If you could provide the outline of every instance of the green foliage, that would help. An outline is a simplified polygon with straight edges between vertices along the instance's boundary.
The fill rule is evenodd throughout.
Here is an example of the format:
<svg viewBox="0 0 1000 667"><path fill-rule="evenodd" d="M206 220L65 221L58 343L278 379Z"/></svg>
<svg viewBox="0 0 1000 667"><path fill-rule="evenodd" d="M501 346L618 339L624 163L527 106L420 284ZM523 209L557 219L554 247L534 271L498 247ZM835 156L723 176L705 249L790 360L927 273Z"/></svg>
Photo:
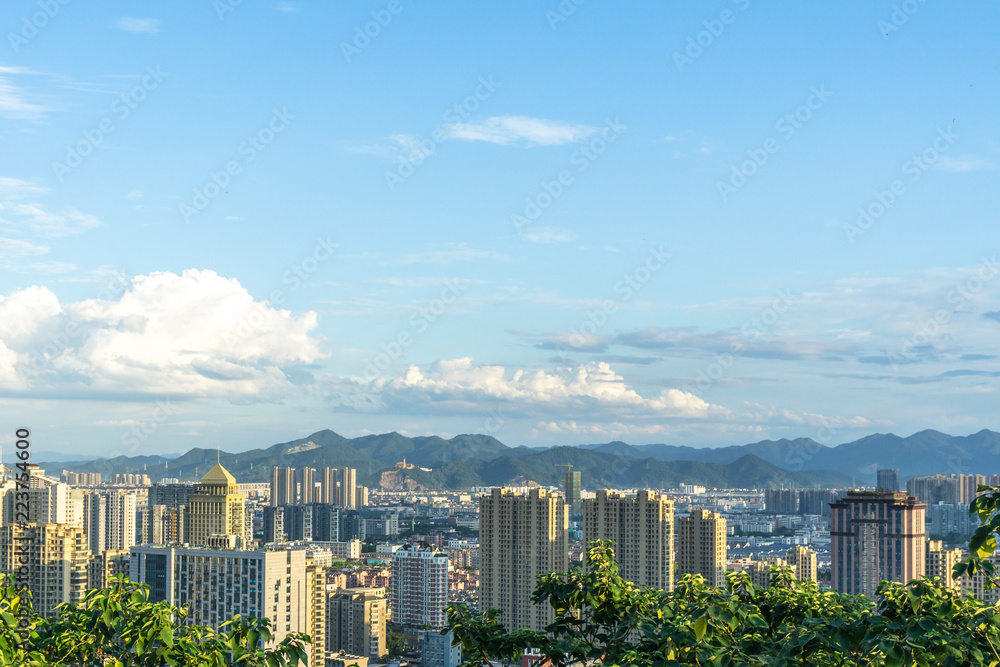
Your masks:
<svg viewBox="0 0 1000 667"><path fill-rule="evenodd" d="M967 560L956 565L954 572L955 577L965 574L972 576L980 572L986 577L990 588L1000 586L995 564L987 559L995 553L1000 535L1000 487L994 487L979 485L977 489L978 495L970 505L969 516L977 516L980 524L970 541L969 548L970 555Z"/></svg>
<svg viewBox="0 0 1000 667"><path fill-rule="evenodd" d="M109 588L90 590L82 601L60 605L57 616L48 620L32 615L28 632L17 633L17 619L23 610L24 601L8 577L0 593L0 664L29 667L86 666L108 665L116 667L290 667L307 663L306 645L310 637L300 633L290 633L277 646L267 647L273 638L268 619L238 616L223 624L218 633L207 627L183 624L185 611L166 602L149 602L149 588L120 577L110 581Z"/></svg>
<svg viewBox="0 0 1000 667"><path fill-rule="evenodd" d="M476 615L463 608L449 607L449 624L463 648L466 666L485 667L491 658L509 665L527 648L537 648L553 667L568 667L575 664L668 667L684 665L740 666L843 665L870 667L1000 665L1000 609L983 604L927 578L904 585L884 581L877 591L878 604L865 597L820 591L815 582L795 580L788 568L771 568L771 582L767 588L754 587L747 573L729 573L725 588L710 588L700 576L683 576L672 592L637 586L622 579L609 542L594 541L589 548L586 573L541 575L533 601L553 607L556 617L545 633L525 631L507 632L494 609Z"/></svg>
<svg viewBox="0 0 1000 667"><path fill-rule="evenodd" d="M396 632L388 631L386 638L386 649L389 658L395 658L400 656L406 649L406 643L404 635Z"/></svg>

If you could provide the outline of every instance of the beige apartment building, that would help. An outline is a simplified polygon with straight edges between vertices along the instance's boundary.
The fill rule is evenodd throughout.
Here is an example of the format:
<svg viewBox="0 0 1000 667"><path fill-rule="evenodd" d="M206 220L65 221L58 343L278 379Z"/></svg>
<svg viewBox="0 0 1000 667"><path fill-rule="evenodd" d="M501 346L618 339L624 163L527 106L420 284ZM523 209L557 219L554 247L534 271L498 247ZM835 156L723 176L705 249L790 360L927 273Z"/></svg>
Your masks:
<svg viewBox="0 0 1000 667"><path fill-rule="evenodd" d="M801 581L810 581L818 582L818 576L817 553L813 550L805 546L797 545L787 552L784 559L793 570L795 578Z"/></svg>
<svg viewBox="0 0 1000 667"><path fill-rule="evenodd" d="M10 525L0 528L0 571L16 575L21 568L27 566L27 585L32 597L33 611L44 617L52 617L60 603L82 600L87 590L89 550L81 527L73 524L44 524Z"/></svg>
<svg viewBox="0 0 1000 667"><path fill-rule="evenodd" d="M705 509L694 509L688 517L680 518L677 523L678 539L678 551L677 558L679 575L695 574L703 576L708 584L715 587L725 586L725 576L727 561L727 523L725 517Z"/></svg>
<svg viewBox="0 0 1000 667"><path fill-rule="evenodd" d="M328 655L333 655L341 652L370 658L376 660L387 653L386 642L387 633L386 629L388 600L384 588L351 588L337 590L327 598L326 623L326 647Z"/></svg>
<svg viewBox="0 0 1000 667"><path fill-rule="evenodd" d="M538 575L550 572L567 572L569 567L567 545L569 517L564 497L539 489L532 489L525 494L506 489L494 489L480 498L480 563L481 571L479 607L484 610L494 608L501 612L500 621L509 631L528 629L541 631L555 619L549 605L532 605L531 600Z"/></svg>
<svg viewBox="0 0 1000 667"><path fill-rule="evenodd" d="M925 543L925 504L904 493L861 491L850 491L839 502L831 504L832 587L842 593L862 594L872 597L881 581L885 580L904 583L924 575L926 566Z"/></svg>
<svg viewBox="0 0 1000 667"><path fill-rule="evenodd" d="M595 498L582 500L584 544L589 545L592 540L614 540L615 558L625 579L638 585L653 587L669 591L673 589L673 573L674 503L668 496L644 489L633 496L606 490L598 490Z"/></svg>
<svg viewBox="0 0 1000 667"><path fill-rule="evenodd" d="M957 589L958 584L953 575L953 567L963 559L963 551L959 548L945 548L941 541L928 540L926 544L926 554L925 577L940 577L944 586Z"/></svg>

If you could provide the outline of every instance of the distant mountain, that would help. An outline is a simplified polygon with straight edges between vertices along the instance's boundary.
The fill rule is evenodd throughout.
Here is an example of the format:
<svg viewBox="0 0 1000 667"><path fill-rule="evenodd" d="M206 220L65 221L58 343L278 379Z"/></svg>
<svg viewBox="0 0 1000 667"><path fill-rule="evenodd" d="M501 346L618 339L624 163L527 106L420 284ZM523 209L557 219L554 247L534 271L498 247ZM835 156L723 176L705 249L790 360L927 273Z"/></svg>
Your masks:
<svg viewBox="0 0 1000 667"><path fill-rule="evenodd" d="M681 484L696 484L714 488L768 488L772 487L819 488L844 488L852 482L848 476L828 471L788 472L753 455L746 455L728 464L685 461L664 462L650 457L643 459L600 452L578 447L557 447L519 457L505 456L487 461L466 461L451 463L429 472L418 470L393 471L381 480L388 486L399 488L468 488L472 486L523 485L533 482L543 486L562 485L567 470L560 464L572 464L574 471L581 471L584 488L649 488L658 489L675 488Z"/></svg>
<svg viewBox="0 0 1000 667"><path fill-rule="evenodd" d="M836 471L855 478L859 484L874 482L876 468L898 468L903 480L916 476L939 474L1000 474L1000 433L986 430L967 436L952 436L933 430L925 430L904 438L891 434L876 434L851 442L832 447L825 446L809 438L791 440L763 441L744 445L701 449L663 444L633 445L618 442L584 445L580 447L596 451L637 457L652 457L662 461L688 461L730 463L750 454L782 468L796 470L805 468Z"/></svg>

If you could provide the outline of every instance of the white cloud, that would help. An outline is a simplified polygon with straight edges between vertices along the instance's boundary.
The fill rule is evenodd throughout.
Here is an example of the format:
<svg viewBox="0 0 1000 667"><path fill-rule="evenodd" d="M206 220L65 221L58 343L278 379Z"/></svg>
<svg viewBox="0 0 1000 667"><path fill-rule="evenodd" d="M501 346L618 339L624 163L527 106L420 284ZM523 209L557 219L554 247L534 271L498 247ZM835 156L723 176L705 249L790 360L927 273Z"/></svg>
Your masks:
<svg viewBox="0 0 1000 667"><path fill-rule="evenodd" d="M73 235L100 226L101 222L96 216L82 212L71 207L58 211L51 210L47 204L40 202L50 193L49 189L24 180L0 176L0 229L14 235L32 234L46 238L53 238Z"/></svg>
<svg viewBox="0 0 1000 667"><path fill-rule="evenodd" d="M404 265L413 264L449 264L461 261L471 261L481 259L491 259L498 260L507 259L504 255L490 251L477 250L464 243L447 243L443 249L405 255L389 263Z"/></svg>
<svg viewBox="0 0 1000 667"><path fill-rule="evenodd" d="M450 138L474 141L483 141L504 145L523 142L529 145L557 145L579 141L596 133L599 129L592 126L540 119L523 116L499 116L490 118L478 123L453 123L444 125L445 134Z"/></svg>
<svg viewBox="0 0 1000 667"><path fill-rule="evenodd" d="M995 168L994 164L991 160L970 155L950 157L942 154L934 166L940 169L953 172L965 172L985 170L991 170Z"/></svg>
<svg viewBox="0 0 1000 667"><path fill-rule="evenodd" d="M143 19L130 17L123 17L117 22L116 26L120 29L128 32L141 33L149 33L158 32L160 23L158 19L148 18Z"/></svg>
<svg viewBox="0 0 1000 667"><path fill-rule="evenodd" d="M144 198L144 194L141 190L133 190L126 194L126 199L131 200L138 200Z"/></svg>
<svg viewBox="0 0 1000 667"><path fill-rule="evenodd" d="M576 235L571 231L555 227L531 227L524 231L519 232L520 237L532 243L547 244L555 243L570 242L576 239Z"/></svg>
<svg viewBox="0 0 1000 667"><path fill-rule="evenodd" d="M288 13L292 13L297 11L297 7L289 2L279 2L274 6L274 10Z"/></svg>
<svg viewBox="0 0 1000 667"><path fill-rule="evenodd" d="M369 389L389 410L406 411L482 412L484 402L501 404L503 409L524 414L611 415L617 418L668 418L701 419L725 416L729 412L724 408L712 405L692 394L675 389L664 389L654 396L644 397L628 386L623 377L614 372L607 363L593 363L577 366L533 371L513 370L497 365L473 365L471 357L438 361L425 370L414 364L398 378L374 380Z"/></svg>
<svg viewBox="0 0 1000 667"><path fill-rule="evenodd" d="M53 393L83 396L122 393L164 396L223 396L234 400L269 399L288 393L295 387L285 371L323 359L322 341L313 334L318 322L314 311L296 314L257 301L234 279L226 279L213 272L190 269L181 274L159 273L135 277L117 300L92 299L63 305L48 288L34 287L12 293L0 300L0 372L5 388L27 390L42 395Z"/></svg>
<svg viewBox="0 0 1000 667"><path fill-rule="evenodd" d="M0 257L5 257L10 258L42 255L50 251L47 246L37 245L24 240L0 237Z"/></svg>
<svg viewBox="0 0 1000 667"><path fill-rule="evenodd" d="M0 68L0 116L16 119L32 119L41 117L49 110L45 107L28 101L26 94L23 90L12 82L10 78L2 75L7 74L14 74L18 75L31 74L27 69L13 67Z"/></svg>

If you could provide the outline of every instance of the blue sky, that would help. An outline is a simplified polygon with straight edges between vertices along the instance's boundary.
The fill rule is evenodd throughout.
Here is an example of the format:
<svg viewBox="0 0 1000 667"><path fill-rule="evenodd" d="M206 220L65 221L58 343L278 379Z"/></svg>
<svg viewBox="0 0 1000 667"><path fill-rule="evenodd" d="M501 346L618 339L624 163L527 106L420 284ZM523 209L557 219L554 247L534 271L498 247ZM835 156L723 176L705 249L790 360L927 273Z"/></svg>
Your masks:
<svg viewBox="0 0 1000 667"><path fill-rule="evenodd" d="M175 453L197 445L239 450L289 440L326 427L347 435L396 430L411 435L486 432L509 444L535 446L621 440L711 446L806 435L834 445L873 432L909 433L928 427L959 434L995 427L1000 291L996 222L1000 157L998 7L921 1L775 7L751 0L691 4L566 2L446 3L164 2L46 3L11 2L0 29L0 405L7 425L33 428L37 449L94 453Z"/></svg>

